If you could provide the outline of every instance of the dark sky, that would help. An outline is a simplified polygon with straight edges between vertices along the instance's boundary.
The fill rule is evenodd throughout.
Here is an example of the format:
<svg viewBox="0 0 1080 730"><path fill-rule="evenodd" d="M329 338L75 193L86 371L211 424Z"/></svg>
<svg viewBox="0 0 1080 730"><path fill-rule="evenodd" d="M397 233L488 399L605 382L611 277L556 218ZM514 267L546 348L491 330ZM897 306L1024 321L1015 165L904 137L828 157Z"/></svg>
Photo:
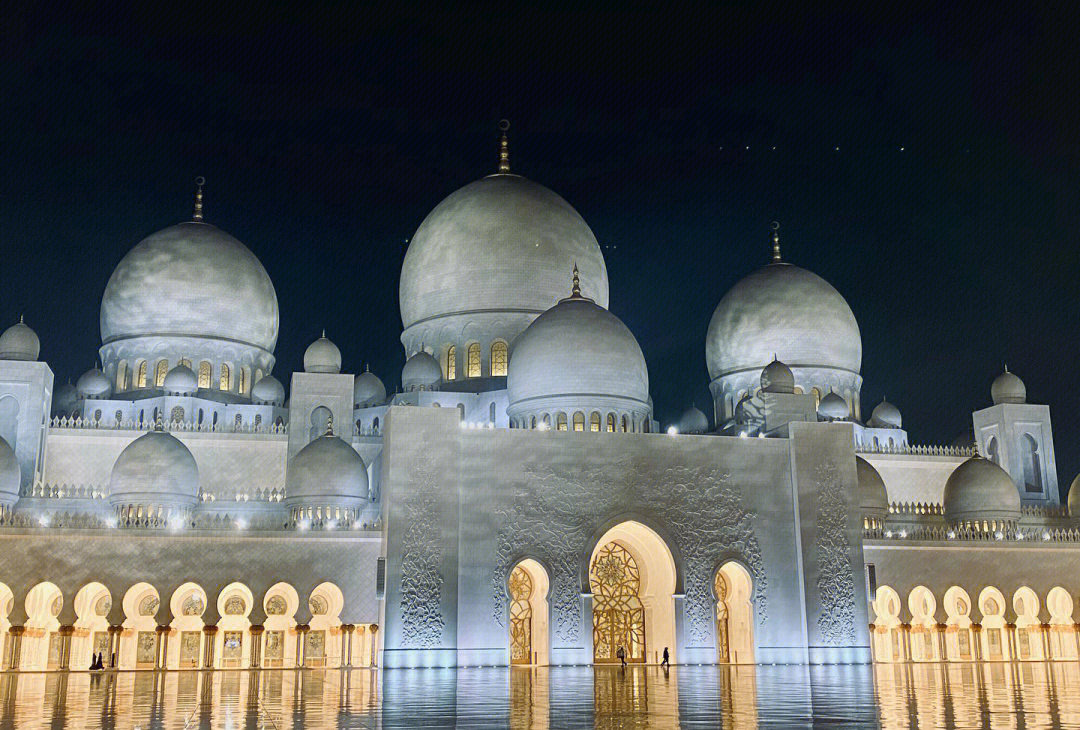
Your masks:
<svg viewBox="0 0 1080 730"><path fill-rule="evenodd" d="M496 120L510 118L512 168L562 194L588 221L604 250L611 282L611 308L635 332L647 357L658 417L665 426L692 400L708 411L703 339L712 309L732 283L768 260L768 221L780 220L785 259L823 275L848 299L862 328L865 412L885 394L900 407L914 442L947 443L970 425L970 411L989 404L989 385L1004 361L1027 382L1030 400L1051 405L1063 489L1080 467L1080 394L1070 372L1080 358L1077 239L1080 228L1078 73L1071 15L1019 4L1029 14L952 10L948 2L887 17L872 3L824 12L796 6L559 5L500 5L398 3L393 15L345 6L229 13L185 4L167 17L161 3L120 4L82 15L77 7L10 8L0 31L3 173L0 183L0 319L24 315L42 338L42 354L62 381L92 366L99 341L97 304L113 266L143 236L188 217L194 176L207 176L206 218L244 241L265 264L282 305L277 373L299 369L304 348L325 327L354 373L367 361L393 390L403 363L396 283L407 240L429 210L454 189L495 170Z"/></svg>

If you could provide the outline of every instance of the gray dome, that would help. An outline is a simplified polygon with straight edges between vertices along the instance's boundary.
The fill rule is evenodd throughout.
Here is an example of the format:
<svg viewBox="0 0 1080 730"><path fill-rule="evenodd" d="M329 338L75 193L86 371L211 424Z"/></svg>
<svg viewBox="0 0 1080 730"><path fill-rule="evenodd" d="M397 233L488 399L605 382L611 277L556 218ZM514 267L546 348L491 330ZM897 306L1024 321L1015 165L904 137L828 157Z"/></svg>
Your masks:
<svg viewBox="0 0 1080 730"><path fill-rule="evenodd" d="M76 386L78 397L85 399L106 399L110 397L112 393L111 383L101 370L95 367L87 371L78 379Z"/></svg>
<svg viewBox="0 0 1080 730"><path fill-rule="evenodd" d="M281 405L285 398L284 388L281 382L274 376L267 374L260 379L253 387L251 393L252 402L263 404Z"/></svg>
<svg viewBox="0 0 1080 730"><path fill-rule="evenodd" d="M949 477L944 488L943 500L946 519L952 524L970 521L996 520L1016 523L1020 516L1020 498L1016 487L1006 471L993 462L976 455L960 464Z"/></svg>
<svg viewBox="0 0 1080 730"><path fill-rule="evenodd" d="M16 455L6 440L0 437L0 506L10 506L18 500L21 484L21 469Z"/></svg>
<svg viewBox="0 0 1080 730"><path fill-rule="evenodd" d="M877 470L862 457L856 456L858 499L861 511L864 515L882 519L887 516L889 507L886 487L883 480Z"/></svg>
<svg viewBox="0 0 1080 730"><path fill-rule="evenodd" d="M760 378L762 391L773 393L794 393L795 383L794 376L790 368L782 362L775 359L762 370Z"/></svg>
<svg viewBox="0 0 1080 730"><path fill-rule="evenodd" d="M326 337L324 331L322 336L311 344L305 352L303 359L305 373L339 373L341 369L341 353L337 346Z"/></svg>
<svg viewBox="0 0 1080 730"><path fill-rule="evenodd" d="M772 264L756 271L738 282L720 301L709 324L706 345L707 368L711 379L743 370L757 371L774 359L774 354L790 367L836 368L858 374L861 364L862 346L858 324L846 301L830 284L812 272L787 264Z"/></svg>
<svg viewBox="0 0 1080 730"><path fill-rule="evenodd" d="M193 505L197 500L199 489L199 473L194 457L184 444L170 434L160 431L151 431L131 442L121 453L114 464L110 479L110 501L114 504L147 504L184 503Z"/></svg>
<svg viewBox="0 0 1080 730"><path fill-rule="evenodd" d="M819 415L830 420L840 420L847 419L850 414L850 410L847 404L842 397L834 392L832 392L823 397L819 405L818 410Z"/></svg>
<svg viewBox="0 0 1080 730"><path fill-rule="evenodd" d="M355 407L361 408L381 404L386 401L386 389L381 380L367 369L362 373L356 376L354 383L353 399Z"/></svg>
<svg viewBox="0 0 1080 730"><path fill-rule="evenodd" d="M70 415L77 405L78 396L78 392L75 386L68 381L54 392L52 403L53 412L58 415Z"/></svg>
<svg viewBox="0 0 1080 730"><path fill-rule="evenodd" d="M709 422L706 414L696 407L692 406L682 413L679 419L677 427L680 433L693 434L705 433L709 431Z"/></svg>
<svg viewBox="0 0 1080 730"><path fill-rule="evenodd" d="M34 331L24 323L21 316L19 322L11 326L0 335L0 360L21 360L32 361L37 360L40 352L40 340Z"/></svg>
<svg viewBox="0 0 1080 730"><path fill-rule="evenodd" d="M561 396L573 396L582 401L577 407L597 407L598 399L613 398L628 400L642 410L646 410L649 397L647 367L640 346L626 325L606 309L583 297L570 297L563 300L538 317L517 340L509 363L507 383L509 410L542 408L541 400Z"/></svg>
<svg viewBox="0 0 1080 730"><path fill-rule="evenodd" d="M1026 387L1022 380L1014 374L1006 370L993 381L991 388L991 393L993 404L1014 403L1026 403Z"/></svg>
<svg viewBox="0 0 1080 730"><path fill-rule="evenodd" d="M605 262L595 237L580 215L560 196L540 185L514 174L491 175L461 188L439 203L421 224L412 239L402 266L399 293L404 328L442 317L472 312L543 313L565 295L566 274L576 262L586 283L584 293L605 308L608 303L608 280ZM512 342L513 336L502 332L492 332L491 337L500 336Z"/></svg>
<svg viewBox="0 0 1080 730"><path fill-rule="evenodd" d="M366 501L368 494L368 479L366 467L361 457L351 445L331 433L313 440L296 454L288 465L286 496L287 504L331 503L346 506L358 506L359 501Z"/></svg>
<svg viewBox="0 0 1080 730"><path fill-rule="evenodd" d="M100 325L103 344L122 339L144 336L180 336L215 339L248 344L272 353L277 340L279 320L278 303L272 282L258 259L237 239L211 225L200 222L183 222L150 235L128 252L111 275L102 299Z"/></svg>
<svg viewBox="0 0 1080 730"><path fill-rule="evenodd" d="M188 366L182 364L176 366L167 372L163 382L163 389L167 394L184 395L191 395L197 392L198 388L198 381L195 372Z"/></svg>
<svg viewBox="0 0 1080 730"><path fill-rule="evenodd" d="M1067 497L1067 503L1069 516L1075 518L1080 517L1080 485L1080 474L1078 474L1071 483Z"/></svg>
<svg viewBox="0 0 1080 730"><path fill-rule="evenodd" d="M420 350L408 358L403 368L401 377L403 390L408 391L420 389L432 389L440 384L442 377L442 373L438 361L429 353L425 350Z"/></svg>
<svg viewBox="0 0 1080 730"><path fill-rule="evenodd" d="M883 399L882 402L875 407L868 422L868 426L879 428L902 428L902 418L899 409L891 403Z"/></svg>

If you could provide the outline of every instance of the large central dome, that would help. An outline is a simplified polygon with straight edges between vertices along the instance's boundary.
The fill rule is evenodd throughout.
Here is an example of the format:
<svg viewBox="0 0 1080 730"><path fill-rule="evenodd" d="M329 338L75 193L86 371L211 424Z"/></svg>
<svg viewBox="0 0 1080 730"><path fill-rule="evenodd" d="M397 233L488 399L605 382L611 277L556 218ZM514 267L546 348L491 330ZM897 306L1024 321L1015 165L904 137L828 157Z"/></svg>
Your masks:
<svg viewBox="0 0 1080 730"><path fill-rule="evenodd" d="M460 315L501 315L507 322L522 313L530 320L550 308L566 294L566 273L577 263L584 284L582 293L606 308L608 301L608 281L605 262L595 237L581 216L562 198L546 188L517 175L496 174L467 185L443 200L423 221L408 248L400 279L400 307L405 330L427 324L440 329L442 320ZM527 326L528 320L521 325L510 325L510 330L484 333L488 340L499 336L509 341ZM429 346L439 344L433 339L426 340Z"/></svg>
<svg viewBox="0 0 1080 730"><path fill-rule="evenodd" d="M277 340L279 319L277 298L272 282L258 259L237 239L209 224L198 222L184 222L150 235L128 252L114 271L106 287L101 306L100 327L103 344L128 338L151 336L177 336L218 339L253 346L272 353Z"/></svg>

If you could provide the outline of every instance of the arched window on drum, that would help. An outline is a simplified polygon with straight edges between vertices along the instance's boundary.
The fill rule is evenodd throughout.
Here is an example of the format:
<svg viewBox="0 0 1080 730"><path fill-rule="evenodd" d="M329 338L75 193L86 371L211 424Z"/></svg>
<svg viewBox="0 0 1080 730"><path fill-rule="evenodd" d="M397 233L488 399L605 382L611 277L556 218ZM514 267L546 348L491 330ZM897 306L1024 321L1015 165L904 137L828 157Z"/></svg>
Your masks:
<svg viewBox="0 0 1080 730"><path fill-rule="evenodd" d="M507 376L508 354L507 345L505 342L497 341L491 345L491 376Z"/></svg>

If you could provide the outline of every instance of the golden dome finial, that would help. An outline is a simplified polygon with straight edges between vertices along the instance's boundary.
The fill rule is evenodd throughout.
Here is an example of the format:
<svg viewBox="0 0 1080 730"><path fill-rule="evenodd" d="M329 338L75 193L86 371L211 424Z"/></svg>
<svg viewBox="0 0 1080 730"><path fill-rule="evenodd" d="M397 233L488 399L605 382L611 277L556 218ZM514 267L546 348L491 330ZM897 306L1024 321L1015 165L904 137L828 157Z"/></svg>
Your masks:
<svg viewBox="0 0 1080 730"><path fill-rule="evenodd" d="M508 120L504 119L499 122L499 128L502 132L500 140L499 152L498 171L499 174L508 174L510 170L507 132L509 128L510 124Z"/></svg>
<svg viewBox="0 0 1080 730"><path fill-rule="evenodd" d="M196 187L194 209L192 219L195 221L203 221L203 205L202 201L203 197L203 188L205 184L205 179L203 176L199 176L195 179Z"/></svg>
<svg viewBox="0 0 1080 730"><path fill-rule="evenodd" d="M572 289L571 298L582 298L580 284L579 270L576 261L573 268Z"/></svg>
<svg viewBox="0 0 1080 730"><path fill-rule="evenodd" d="M324 435L329 436L334 436L333 429L333 417L332 413L330 413L327 420L326 431Z"/></svg>
<svg viewBox="0 0 1080 730"><path fill-rule="evenodd" d="M782 260L779 243L779 233L778 233L780 225L778 221L773 221L771 225L772 231L772 263L780 263Z"/></svg>

